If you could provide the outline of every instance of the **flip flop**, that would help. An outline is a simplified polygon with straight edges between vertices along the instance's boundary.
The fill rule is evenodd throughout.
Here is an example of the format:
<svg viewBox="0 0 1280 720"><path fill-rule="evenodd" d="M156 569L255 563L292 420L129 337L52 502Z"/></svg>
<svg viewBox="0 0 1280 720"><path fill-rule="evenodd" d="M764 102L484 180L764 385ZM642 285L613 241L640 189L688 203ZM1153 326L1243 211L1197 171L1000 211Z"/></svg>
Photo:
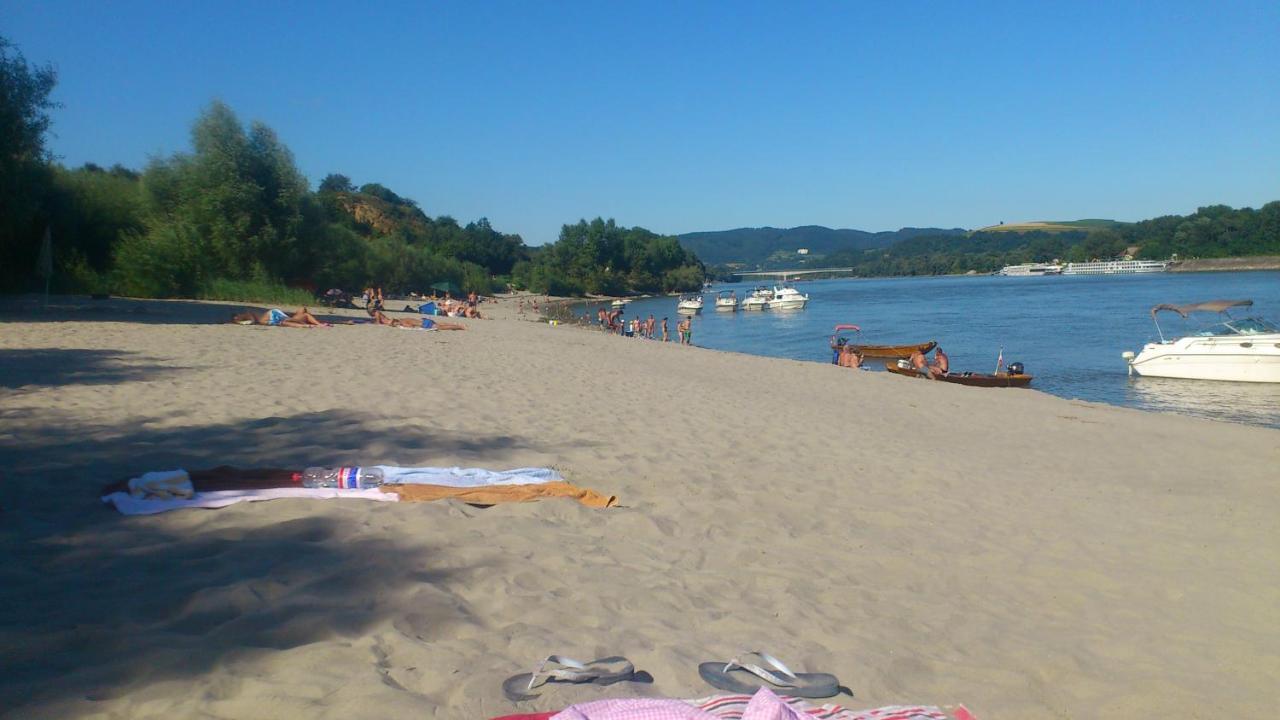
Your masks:
<svg viewBox="0 0 1280 720"><path fill-rule="evenodd" d="M744 662L737 656L726 663L716 662L705 662L698 665L699 675L713 687L735 693L751 695L766 684L754 681L746 672L772 685L771 689L781 694L805 698L823 698L835 696L840 690L840 683L834 675L823 673L794 673L781 661L762 651L746 651L740 657L756 656L761 659L764 666ZM729 674L736 670L747 671L734 675Z"/></svg>
<svg viewBox="0 0 1280 720"><path fill-rule="evenodd" d="M522 673L508 678L502 685L504 695L513 702L530 700L539 696L528 691L548 682L585 683L589 682L600 685L608 685L638 677L633 664L624 657L614 656L599 659L584 663L564 656L552 655L545 658L531 673Z"/></svg>

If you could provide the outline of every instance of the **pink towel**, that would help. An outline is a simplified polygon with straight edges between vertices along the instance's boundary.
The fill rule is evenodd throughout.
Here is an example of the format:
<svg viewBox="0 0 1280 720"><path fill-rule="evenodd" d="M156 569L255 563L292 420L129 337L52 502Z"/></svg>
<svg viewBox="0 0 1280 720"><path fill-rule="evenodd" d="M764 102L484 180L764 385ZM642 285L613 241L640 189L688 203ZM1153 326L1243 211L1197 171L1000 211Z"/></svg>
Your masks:
<svg viewBox="0 0 1280 720"><path fill-rule="evenodd" d="M552 720L722 720L722 716L709 713L684 701L660 699L610 699L574 705L553 716ZM805 715L795 710L767 688L761 688L752 697L741 716L742 720L807 720Z"/></svg>

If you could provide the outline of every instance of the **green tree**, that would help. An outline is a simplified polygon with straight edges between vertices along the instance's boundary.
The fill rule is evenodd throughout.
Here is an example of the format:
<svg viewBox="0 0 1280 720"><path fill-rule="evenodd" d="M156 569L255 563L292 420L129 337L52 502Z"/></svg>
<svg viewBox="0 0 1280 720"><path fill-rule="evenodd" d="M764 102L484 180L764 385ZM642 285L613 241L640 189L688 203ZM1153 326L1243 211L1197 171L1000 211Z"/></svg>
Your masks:
<svg viewBox="0 0 1280 720"><path fill-rule="evenodd" d="M318 192L324 193L341 192L354 192L355 188L348 176L341 174L331 173L324 178L319 185Z"/></svg>
<svg viewBox="0 0 1280 720"><path fill-rule="evenodd" d="M57 82L56 72L49 66L31 66L24 55L5 38L0 37L0 288L12 290L23 289L34 282L34 270L44 229L49 220L48 213L41 206L52 182L44 140L52 122L48 113L58 105L49 98Z"/></svg>

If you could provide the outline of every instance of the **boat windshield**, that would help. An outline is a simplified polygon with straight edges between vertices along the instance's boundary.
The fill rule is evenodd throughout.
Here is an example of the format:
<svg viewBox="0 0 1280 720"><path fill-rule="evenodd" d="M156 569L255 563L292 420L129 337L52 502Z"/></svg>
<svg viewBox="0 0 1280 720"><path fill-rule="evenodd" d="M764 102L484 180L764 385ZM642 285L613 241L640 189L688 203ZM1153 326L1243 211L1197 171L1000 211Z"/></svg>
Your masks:
<svg viewBox="0 0 1280 720"><path fill-rule="evenodd" d="M1197 334L1201 336L1225 336L1271 334L1280 333L1280 326L1260 317L1250 317L1239 319L1234 319L1206 328Z"/></svg>

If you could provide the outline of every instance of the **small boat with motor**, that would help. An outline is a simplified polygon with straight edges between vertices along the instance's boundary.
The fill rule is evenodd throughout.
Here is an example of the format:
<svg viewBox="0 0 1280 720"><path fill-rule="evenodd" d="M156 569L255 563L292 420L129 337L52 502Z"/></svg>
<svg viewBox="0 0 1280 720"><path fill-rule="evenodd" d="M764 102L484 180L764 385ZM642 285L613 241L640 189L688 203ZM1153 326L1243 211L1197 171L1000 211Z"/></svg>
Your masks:
<svg viewBox="0 0 1280 720"><path fill-rule="evenodd" d="M1185 305L1160 304L1150 310L1160 340L1145 345L1140 353L1126 352L1122 354L1131 374L1157 377L1247 382L1280 382L1280 326L1259 316L1233 317L1229 310L1253 306L1253 300L1219 300ZM1172 312L1186 319L1194 313L1219 313L1220 321L1193 334L1178 338L1166 339L1158 321L1158 312Z"/></svg>
<svg viewBox="0 0 1280 720"><path fill-rule="evenodd" d="M768 305L768 309L775 310L794 310L803 309L809 301L809 295L801 293L790 285L774 286Z"/></svg>
<svg viewBox="0 0 1280 720"><path fill-rule="evenodd" d="M1028 387L1032 381L1033 376L1025 374L1022 363L1015 362L1008 365L1007 371L990 374L967 372L951 372L935 375L932 379L943 382L976 387ZM907 359L901 359L894 362L885 363L886 370L892 373L910 377L930 379L930 375L913 367Z"/></svg>
<svg viewBox="0 0 1280 720"><path fill-rule="evenodd" d="M726 291L722 290L717 295L715 303L715 310L732 312L738 310L738 303L735 292L731 290Z"/></svg>
<svg viewBox="0 0 1280 720"><path fill-rule="evenodd" d="M915 352L926 354L933 350L936 345L936 340L923 343L896 345L876 345L857 343L852 340L861 338L859 326L852 324L841 324L835 326L831 340L831 346L834 351L838 346L847 352L854 352L865 358L908 358ZM850 329L857 334L853 339L847 337L843 334Z"/></svg>
<svg viewBox="0 0 1280 720"><path fill-rule="evenodd" d="M700 294L696 295L691 295L681 296L677 305L677 312L684 314L695 314L700 313L703 307L703 297Z"/></svg>
<svg viewBox="0 0 1280 720"><path fill-rule="evenodd" d="M754 310L764 310L769 309L770 303L773 299L773 291L764 287L757 287L745 298L740 302L740 309L745 311Z"/></svg>
<svg viewBox="0 0 1280 720"><path fill-rule="evenodd" d="M616 309L621 308L625 308L629 301L628 300L619 298L612 301L610 306Z"/></svg>

